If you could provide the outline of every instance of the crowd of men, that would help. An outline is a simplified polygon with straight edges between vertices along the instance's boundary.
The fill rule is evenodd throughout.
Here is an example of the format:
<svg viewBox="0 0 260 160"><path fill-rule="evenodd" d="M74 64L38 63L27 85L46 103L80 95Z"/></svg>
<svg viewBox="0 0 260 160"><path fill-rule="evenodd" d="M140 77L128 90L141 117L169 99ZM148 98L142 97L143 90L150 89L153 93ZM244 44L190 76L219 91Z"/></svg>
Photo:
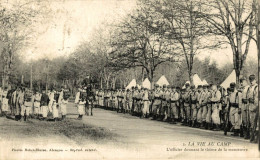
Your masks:
<svg viewBox="0 0 260 160"><path fill-rule="evenodd" d="M31 89L28 87L21 86L17 87L13 86L10 89L6 86L4 88L0 88L0 112L1 116L6 116L10 118L15 117L15 120L26 121L30 118L35 118L43 120L47 120L50 117L55 121L66 118L68 98L70 97L70 91L65 87L57 89L53 88L47 92L45 88L41 90L37 89L38 88Z"/></svg>
<svg viewBox="0 0 260 160"><path fill-rule="evenodd" d="M258 102L258 87L255 75L250 75L249 78L250 85L245 78L240 79L241 87L236 87L236 83L230 83L229 88L225 89L219 86L213 84L207 85L199 85L196 87L187 83L184 88L163 85L161 88L157 83L151 91L146 88L133 87L130 89L120 89L116 90L102 89L94 90L93 85L88 85L79 86L75 98L74 102L78 110L78 119L81 120L84 115L93 115L92 110L94 106L123 113L128 113L134 116L167 122L174 124L179 123L186 126L218 131L223 130L225 135L229 132L233 132L232 136L239 136L249 140L254 143L258 142L258 133L259 129L258 124L259 111ZM36 118L42 120L46 120L51 119L55 121L65 119L67 114L67 106L71 93L69 89L65 86L59 89L53 88L47 92L45 89L40 90L36 89L32 90L28 88L20 86L20 87L8 89L8 87L0 88L0 114L9 117L14 115L16 120L25 121L29 118Z"/></svg>
<svg viewBox="0 0 260 160"><path fill-rule="evenodd" d="M131 89L120 89L116 90L104 89L100 89L96 91L96 106L102 108L116 111L122 113L128 113L134 116L138 116L141 118L148 118L175 124L181 122L182 125L204 129L219 131L219 130L223 130L226 136L228 131L234 133L230 135L243 137L254 143L258 142L258 118L259 114L258 99L258 87L255 75L250 75L249 80L250 84L248 85L247 79L243 78L239 80L241 85L238 90L235 83L231 83L229 88L225 89L219 86L211 84L209 85L198 85L196 89L194 85L186 84L184 89L179 87L163 85L163 88L156 84L153 90L149 90L145 88L132 87Z"/></svg>

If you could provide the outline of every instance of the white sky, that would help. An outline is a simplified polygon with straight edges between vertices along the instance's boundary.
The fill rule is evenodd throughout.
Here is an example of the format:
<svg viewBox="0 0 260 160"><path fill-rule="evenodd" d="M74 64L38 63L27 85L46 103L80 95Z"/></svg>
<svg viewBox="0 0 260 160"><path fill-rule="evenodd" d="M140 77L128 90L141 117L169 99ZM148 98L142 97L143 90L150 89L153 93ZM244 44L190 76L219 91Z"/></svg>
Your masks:
<svg viewBox="0 0 260 160"><path fill-rule="evenodd" d="M46 24L49 28L46 33L45 33L38 38L36 42L29 47L26 52L23 53L27 60L33 59L45 58L46 56L50 59L59 56L64 56L69 54L83 41L88 39L90 35L92 30L105 20L108 21L115 21L130 11L135 5L135 0L64 0L56 0L51 3L51 6L56 13L54 16L54 20L48 24ZM230 48L226 49L208 52L205 52L197 56L202 59L208 56L210 56L217 61L217 63L221 66L228 62L232 63L232 53ZM253 58L257 59L257 49L253 40L249 50L249 58Z"/></svg>

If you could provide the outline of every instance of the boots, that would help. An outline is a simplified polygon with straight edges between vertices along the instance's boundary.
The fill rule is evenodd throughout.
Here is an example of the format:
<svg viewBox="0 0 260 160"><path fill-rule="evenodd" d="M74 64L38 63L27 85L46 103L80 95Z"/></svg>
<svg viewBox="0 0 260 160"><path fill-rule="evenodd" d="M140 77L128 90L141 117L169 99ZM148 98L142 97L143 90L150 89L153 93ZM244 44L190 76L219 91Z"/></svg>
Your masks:
<svg viewBox="0 0 260 160"><path fill-rule="evenodd" d="M239 129L234 129L234 133L230 135L233 136L239 136Z"/></svg>
<svg viewBox="0 0 260 160"><path fill-rule="evenodd" d="M84 115L79 115L77 119L78 120L82 120L82 116Z"/></svg>
<svg viewBox="0 0 260 160"><path fill-rule="evenodd" d="M255 136L252 128L250 128L250 143L253 143L255 140Z"/></svg>
<svg viewBox="0 0 260 160"><path fill-rule="evenodd" d="M27 115L24 116L24 121L27 121Z"/></svg>
<svg viewBox="0 0 260 160"><path fill-rule="evenodd" d="M188 126L191 127L192 125L192 120L189 120L188 124L189 122Z"/></svg>
<svg viewBox="0 0 260 160"><path fill-rule="evenodd" d="M192 127L195 128L195 127L197 124L196 125L196 120L192 121Z"/></svg>
<svg viewBox="0 0 260 160"><path fill-rule="evenodd" d="M220 131L220 129L219 124L216 124L214 129L212 130L216 131Z"/></svg>
<svg viewBox="0 0 260 160"><path fill-rule="evenodd" d="M246 127L242 126L240 128L240 137L244 137L244 132L245 128Z"/></svg>
<svg viewBox="0 0 260 160"><path fill-rule="evenodd" d="M200 127L202 123L198 123L198 121L196 126L194 127L199 128L200 128Z"/></svg>

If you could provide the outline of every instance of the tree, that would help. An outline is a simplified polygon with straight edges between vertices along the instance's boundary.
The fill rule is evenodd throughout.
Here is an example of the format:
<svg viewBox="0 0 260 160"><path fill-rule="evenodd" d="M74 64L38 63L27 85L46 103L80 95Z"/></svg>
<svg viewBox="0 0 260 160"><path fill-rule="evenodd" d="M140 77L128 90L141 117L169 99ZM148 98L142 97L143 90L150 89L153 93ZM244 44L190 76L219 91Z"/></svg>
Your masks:
<svg viewBox="0 0 260 160"><path fill-rule="evenodd" d="M163 28L168 32L165 32L165 36L176 45L180 47L182 51L183 60L185 61L187 66L187 70L189 77L190 82L192 83L193 69L193 65L195 56L202 51L206 49L210 49L215 48L220 45L216 44L211 44L208 37L212 36L207 32L206 21L201 17L200 12L204 10L203 5L203 1L199 0L179 0L175 1L169 0L153 0L146 4L150 7L155 9L156 13L160 15L163 22Z"/></svg>
<svg viewBox="0 0 260 160"><path fill-rule="evenodd" d="M137 9L133 11L133 13L129 14L115 30L116 32L113 36L111 40L111 44L112 48L111 54L112 60L115 65L120 68L128 68L141 67L145 70L149 79L153 84L154 74L157 67L161 64L169 61L174 62L179 61L179 51L177 47L170 41L164 36L166 30L160 26L162 26L162 22L157 14L155 14L153 9L146 5L146 1L139 1Z"/></svg>
<svg viewBox="0 0 260 160"><path fill-rule="evenodd" d="M208 7L212 12L203 13L205 19L208 23L210 28L210 32L218 36L224 37L222 41L226 43L231 47L233 54L233 65L236 72L236 77L237 85L239 82L239 78L242 70L245 65L245 61L246 61L249 50L250 43L255 34L255 25L256 2L253 0L212 0L208 2Z"/></svg>
<svg viewBox="0 0 260 160"><path fill-rule="evenodd" d="M19 0L14 3L12 2L0 2L0 23L1 27L0 34L0 49L1 63L3 64L2 81L2 85L9 84L9 78L12 68L14 57L18 55L19 50L29 43L29 40L34 36L33 33L36 22L42 21L42 15L46 14L46 7L47 1L28 1L30 0L20 1Z"/></svg>

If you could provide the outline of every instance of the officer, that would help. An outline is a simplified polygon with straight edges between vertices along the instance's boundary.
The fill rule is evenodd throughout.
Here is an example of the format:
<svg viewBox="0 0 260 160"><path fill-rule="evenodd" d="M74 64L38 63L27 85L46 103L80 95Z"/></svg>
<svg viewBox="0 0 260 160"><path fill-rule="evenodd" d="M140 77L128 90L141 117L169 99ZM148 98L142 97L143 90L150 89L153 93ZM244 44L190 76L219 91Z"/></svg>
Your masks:
<svg viewBox="0 0 260 160"><path fill-rule="evenodd" d="M194 85L191 85L191 104L192 110L191 108L192 114L191 112L192 118L191 116L192 122L192 127L196 127L197 125L197 115L198 111L197 108L198 94L199 96L198 91L197 92Z"/></svg>
<svg viewBox="0 0 260 160"><path fill-rule="evenodd" d="M24 103L24 88L20 87L17 97L17 102L19 110L19 113L21 116L20 122L21 121L24 119L25 108Z"/></svg>
<svg viewBox="0 0 260 160"><path fill-rule="evenodd" d="M208 92L207 85L203 85L203 90L200 101L201 109L202 110L201 113L202 114L201 117L201 123L202 121L201 125L201 128L204 129L206 128L206 124L207 108L207 100Z"/></svg>
<svg viewBox="0 0 260 160"><path fill-rule="evenodd" d="M161 105L161 97L162 93L160 89L159 90L159 85L157 84L155 84L154 99L152 110L153 112L153 120L156 120L158 117L158 111Z"/></svg>
<svg viewBox="0 0 260 160"><path fill-rule="evenodd" d="M258 97L258 86L256 82L256 78L255 75L250 75L249 77L250 85L248 93L247 91L247 96L249 104L248 103L249 113L250 131L250 142L255 143L259 142L258 141L258 131L259 129L258 124L259 114Z"/></svg>
<svg viewBox="0 0 260 160"><path fill-rule="evenodd" d="M47 118L48 112L48 108L49 98L47 94L45 89L42 89L42 94L40 102L42 113L43 120L46 120Z"/></svg>

